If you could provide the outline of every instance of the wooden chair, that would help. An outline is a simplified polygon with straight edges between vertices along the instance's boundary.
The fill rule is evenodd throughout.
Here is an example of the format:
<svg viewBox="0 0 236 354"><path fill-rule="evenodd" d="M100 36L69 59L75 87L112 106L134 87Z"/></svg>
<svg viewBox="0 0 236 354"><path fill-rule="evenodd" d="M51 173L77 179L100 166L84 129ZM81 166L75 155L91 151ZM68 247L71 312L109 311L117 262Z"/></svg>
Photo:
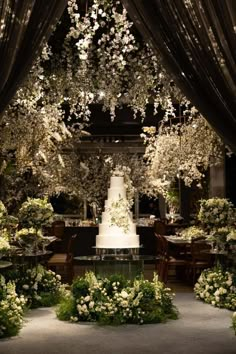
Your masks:
<svg viewBox="0 0 236 354"><path fill-rule="evenodd" d="M158 234L159 235L166 235L166 227L165 223L159 220L155 220L153 227L154 227L154 233Z"/></svg>
<svg viewBox="0 0 236 354"><path fill-rule="evenodd" d="M163 265L163 261L165 254L164 255L163 243L161 237L161 235L155 232L154 233L156 240L156 255L158 258L155 263L155 268L159 276L160 280L162 280Z"/></svg>
<svg viewBox="0 0 236 354"><path fill-rule="evenodd" d="M190 254L191 256L190 260L187 263L187 275L189 279L194 284L201 272L205 269L212 266L212 261L210 253L208 253L209 249L210 249L210 245L205 242L205 238L204 237L200 237L198 238L192 239L190 248L191 252Z"/></svg>
<svg viewBox="0 0 236 354"><path fill-rule="evenodd" d="M65 221L61 220L57 220L52 223L52 234L58 238L62 239L64 235L65 227Z"/></svg>
<svg viewBox="0 0 236 354"><path fill-rule="evenodd" d="M75 234L70 237L68 244L66 253L55 253L48 259L47 263L47 267L52 270L61 275L62 277L62 281L70 283L72 282L74 276L73 269L73 256L74 246L77 235L78 234Z"/></svg>
<svg viewBox="0 0 236 354"><path fill-rule="evenodd" d="M176 258L172 256L170 251L169 248L169 244L167 240L163 235L159 235L160 239L160 241L162 244L162 253L161 268L161 272L160 270L161 275L160 277L163 282L166 284L169 278L169 272L171 269L175 271L175 278L179 271L180 271L182 276L183 274L184 276L187 262L185 258Z"/></svg>

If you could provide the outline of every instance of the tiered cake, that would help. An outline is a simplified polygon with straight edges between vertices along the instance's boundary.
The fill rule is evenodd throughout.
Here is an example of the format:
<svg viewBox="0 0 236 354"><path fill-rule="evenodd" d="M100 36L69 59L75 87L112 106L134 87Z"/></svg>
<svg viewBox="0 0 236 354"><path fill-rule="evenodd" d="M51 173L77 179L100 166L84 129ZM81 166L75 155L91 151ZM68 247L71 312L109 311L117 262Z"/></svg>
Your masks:
<svg viewBox="0 0 236 354"><path fill-rule="evenodd" d="M127 213L123 209L123 214L127 215L126 222L126 227L121 227L117 225L112 222L112 210L114 203L122 206L121 200L127 201L126 196L126 189L124 183L124 176L111 176L110 187L108 190L108 198L105 202L105 210L102 214L102 221L99 225L99 233L96 237L96 248L113 249L120 249L139 248L139 235L136 234L136 225L132 219L132 214L129 210ZM117 213L117 219L119 219L119 213ZM116 210L114 208L113 212Z"/></svg>

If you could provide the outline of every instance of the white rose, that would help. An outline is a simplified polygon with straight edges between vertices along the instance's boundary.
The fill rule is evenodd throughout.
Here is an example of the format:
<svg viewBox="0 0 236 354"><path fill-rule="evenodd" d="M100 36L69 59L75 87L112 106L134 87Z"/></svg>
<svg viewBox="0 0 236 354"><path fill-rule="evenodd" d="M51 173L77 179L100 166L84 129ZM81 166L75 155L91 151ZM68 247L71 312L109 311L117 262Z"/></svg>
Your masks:
<svg viewBox="0 0 236 354"><path fill-rule="evenodd" d="M128 293L124 290L122 290L121 293L121 297L123 298L127 298L128 297Z"/></svg>
<svg viewBox="0 0 236 354"><path fill-rule="evenodd" d="M90 301L89 306L90 310L91 309L93 308L95 303L93 302L95 301Z"/></svg>

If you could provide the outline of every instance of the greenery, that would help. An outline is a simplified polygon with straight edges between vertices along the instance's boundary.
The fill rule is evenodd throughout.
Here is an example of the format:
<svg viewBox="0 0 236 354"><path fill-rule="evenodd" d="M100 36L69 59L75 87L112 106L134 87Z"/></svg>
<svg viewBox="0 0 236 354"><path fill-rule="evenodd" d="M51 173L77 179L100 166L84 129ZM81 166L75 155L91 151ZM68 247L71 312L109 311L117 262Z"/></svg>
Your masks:
<svg viewBox="0 0 236 354"><path fill-rule="evenodd" d="M24 306L26 301L23 295L18 296L15 288L15 284L11 282L6 282L3 276L0 275L0 338L6 337L13 336L17 335L22 326L23 322Z"/></svg>
<svg viewBox="0 0 236 354"><path fill-rule="evenodd" d="M220 267L216 267L212 269L207 269L203 271L194 287L194 291L196 295L196 298L204 301L207 303L220 308L225 308L231 310L236 310L236 274L225 271Z"/></svg>
<svg viewBox="0 0 236 354"><path fill-rule="evenodd" d="M172 295L169 288L165 288L165 285L159 281L156 275L154 276L153 283L143 279L137 279L133 281L126 280L122 275L113 275L106 278L98 279L91 271L83 277L79 277L73 281L71 296L66 296L60 304L57 310L57 315L60 320L69 320L74 322L81 321L95 321L104 324L110 324L117 325L125 323L136 323L140 324L162 322L170 318L176 319L178 315L177 311L172 302Z"/></svg>

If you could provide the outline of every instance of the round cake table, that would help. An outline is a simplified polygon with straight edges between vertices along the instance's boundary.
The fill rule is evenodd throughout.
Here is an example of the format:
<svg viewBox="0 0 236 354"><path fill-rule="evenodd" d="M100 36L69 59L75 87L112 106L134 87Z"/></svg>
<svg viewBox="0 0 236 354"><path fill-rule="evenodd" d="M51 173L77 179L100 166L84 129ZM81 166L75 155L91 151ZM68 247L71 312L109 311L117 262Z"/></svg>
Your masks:
<svg viewBox="0 0 236 354"><path fill-rule="evenodd" d="M133 279L138 276L142 274L144 270L144 261L154 261L158 259L158 257L150 255L122 254L100 254L98 255L84 256L80 256L74 257L75 261L85 262L89 262L93 264L93 269L95 274L104 277L109 276L115 274L120 274L124 275L128 279Z"/></svg>

